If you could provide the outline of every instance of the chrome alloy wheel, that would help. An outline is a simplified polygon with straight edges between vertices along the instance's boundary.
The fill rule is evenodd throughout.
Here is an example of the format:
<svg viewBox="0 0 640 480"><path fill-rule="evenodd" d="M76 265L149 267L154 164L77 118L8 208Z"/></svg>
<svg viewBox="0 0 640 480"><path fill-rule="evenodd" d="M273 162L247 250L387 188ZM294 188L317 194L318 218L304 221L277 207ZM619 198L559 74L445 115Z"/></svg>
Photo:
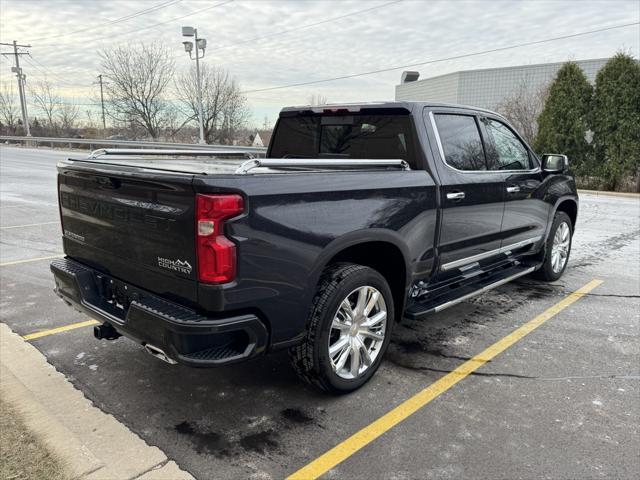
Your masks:
<svg viewBox="0 0 640 480"><path fill-rule="evenodd" d="M566 221L559 224L554 236L551 253L551 266L554 272L557 273L561 272L567 262L571 239L570 229Z"/></svg>
<svg viewBox="0 0 640 480"><path fill-rule="evenodd" d="M362 286L352 291L341 303L332 321L328 344L329 355L333 369L339 377L346 379L354 379L364 373L375 361L382 348L387 328L387 310L385 301L381 292L372 286Z"/></svg>

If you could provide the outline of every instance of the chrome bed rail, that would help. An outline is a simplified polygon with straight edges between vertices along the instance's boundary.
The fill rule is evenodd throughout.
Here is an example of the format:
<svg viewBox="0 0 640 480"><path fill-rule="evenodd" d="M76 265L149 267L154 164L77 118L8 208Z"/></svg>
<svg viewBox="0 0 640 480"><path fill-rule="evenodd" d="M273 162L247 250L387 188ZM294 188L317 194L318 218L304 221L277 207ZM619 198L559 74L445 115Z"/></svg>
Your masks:
<svg viewBox="0 0 640 480"><path fill-rule="evenodd" d="M409 164L405 161L400 159L379 160L369 159L353 159L345 160L341 159L337 160L321 159L253 159L244 162L236 171L237 174L246 174L252 169L261 167L276 168L296 168L300 167L335 168L342 169L340 168L351 167L357 168L362 167L395 167L404 170L410 170Z"/></svg>
<svg viewBox="0 0 640 480"><path fill-rule="evenodd" d="M105 148L92 151L89 155L88 159L97 159L103 156L115 155L124 156L169 156L174 157L178 156L191 157L212 157L230 159L240 157L247 159L235 170L235 174L247 174L253 169L262 167L271 168L305 168L340 169L351 168L355 169L366 168L395 168L403 170L410 170L410 166L405 160L399 159L318 159L298 158L292 159L282 158L271 159L255 158L252 152L239 149L237 151L221 150L159 149L133 149Z"/></svg>
<svg viewBox="0 0 640 480"><path fill-rule="evenodd" d="M158 156L166 155L173 156L187 156L232 157L242 157L251 159L255 156L250 152L242 150L233 151L229 150L198 150L176 149L132 149L106 148L92 151L89 155L88 159L96 159L104 155L131 155L135 156L139 155Z"/></svg>

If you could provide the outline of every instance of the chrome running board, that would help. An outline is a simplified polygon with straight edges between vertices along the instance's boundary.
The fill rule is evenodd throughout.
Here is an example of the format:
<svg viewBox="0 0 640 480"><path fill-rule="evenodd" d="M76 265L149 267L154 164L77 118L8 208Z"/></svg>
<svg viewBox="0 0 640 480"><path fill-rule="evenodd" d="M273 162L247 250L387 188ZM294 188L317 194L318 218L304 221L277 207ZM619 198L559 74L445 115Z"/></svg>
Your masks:
<svg viewBox="0 0 640 480"><path fill-rule="evenodd" d="M429 314L438 312L471 298L484 293L536 270L537 265L524 265L518 263L506 268L499 268L493 271L491 276L479 278L475 275L468 278L461 277L460 281L451 285L446 285L409 299L409 303L404 313L405 317L412 320L420 319Z"/></svg>
<svg viewBox="0 0 640 480"><path fill-rule="evenodd" d="M528 274L534 271L536 267L530 267L511 276L500 280L488 285L481 288L475 291L462 296L456 299L447 302L435 307L433 310L434 312L438 312L464 301L484 293L502 285L511 281L517 278Z"/></svg>

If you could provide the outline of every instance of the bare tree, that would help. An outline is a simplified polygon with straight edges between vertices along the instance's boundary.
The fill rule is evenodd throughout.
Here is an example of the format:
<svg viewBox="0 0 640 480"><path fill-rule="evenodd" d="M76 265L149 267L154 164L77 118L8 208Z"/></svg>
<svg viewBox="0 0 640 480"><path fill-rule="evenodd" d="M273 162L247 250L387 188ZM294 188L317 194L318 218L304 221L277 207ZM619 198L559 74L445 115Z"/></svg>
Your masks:
<svg viewBox="0 0 640 480"><path fill-rule="evenodd" d="M523 77L512 93L504 99L496 108L498 112L505 116L522 135L529 144L533 144L538 132L538 125L537 120L544 107L545 102L548 95L548 85L536 86L527 77Z"/></svg>
<svg viewBox="0 0 640 480"><path fill-rule="evenodd" d="M60 124L61 129L68 134L72 132L74 128L79 115L79 106L67 103L65 103L60 106L58 113L58 117Z"/></svg>
<svg viewBox="0 0 640 480"><path fill-rule="evenodd" d="M57 126L56 123L57 112L61 104L61 97L55 92L51 83L46 78L45 80L37 82L29 89L34 102L45 115L48 126L51 130L55 130Z"/></svg>
<svg viewBox="0 0 640 480"><path fill-rule="evenodd" d="M309 105L325 105L329 102L328 101L327 97L323 95L314 93L309 96L307 101Z"/></svg>
<svg viewBox="0 0 640 480"><path fill-rule="evenodd" d="M226 70L216 68L203 64L200 68L202 89L203 119L203 125L204 135L207 143L232 143L237 132L245 125L249 115L245 97L240 93L240 89L237 83ZM198 114L197 80L195 67L192 66L190 70L178 77L175 83L176 92L184 107L184 112L188 121L197 121Z"/></svg>
<svg viewBox="0 0 640 480"><path fill-rule="evenodd" d="M166 116L167 120L166 129L166 136L170 141L175 142L179 140L185 140L189 141L191 135L183 133L182 131L186 124L193 120L193 116L185 116L184 112L179 108L173 105L168 111Z"/></svg>
<svg viewBox="0 0 640 480"><path fill-rule="evenodd" d="M20 115L18 103L13 88L12 84L6 83L3 82L0 92L0 120L9 130L13 134L18 126Z"/></svg>
<svg viewBox="0 0 640 480"><path fill-rule="evenodd" d="M143 128L154 139L158 138L162 130L166 126L171 107L166 98L167 88L174 74L175 64L167 48L159 43L146 44L143 43L131 46L122 46L99 51L104 76L108 81L105 87L107 113L118 122L128 122Z"/></svg>
<svg viewBox="0 0 640 480"><path fill-rule="evenodd" d="M222 143L229 144L233 144L237 137L239 132L245 127L250 116L250 112L246 104L246 97L239 94L230 95L229 100L223 111L224 116L222 133L219 138ZM233 81L233 91L238 91L237 85Z"/></svg>
<svg viewBox="0 0 640 480"><path fill-rule="evenodd" d="M85 118L85 122L84 124L85 128L92 129L96 129L97 125L94 112L90 111L92 110L87 109L84 113Z"/></svg>

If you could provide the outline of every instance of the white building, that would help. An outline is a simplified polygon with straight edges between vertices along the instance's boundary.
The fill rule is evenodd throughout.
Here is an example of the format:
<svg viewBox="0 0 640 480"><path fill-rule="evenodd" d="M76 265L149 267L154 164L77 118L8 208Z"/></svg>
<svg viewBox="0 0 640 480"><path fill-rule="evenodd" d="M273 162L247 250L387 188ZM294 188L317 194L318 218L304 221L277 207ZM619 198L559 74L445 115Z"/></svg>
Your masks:
<svg viewBox="0 0 640 480"><path fill-rule="evenodd" d="M493 110L506 98L512 95L517 88L524 82L533 91L551 82L560 68L565 62L462 71L442 75L421 80L417 80L419 74L415 72L404 72L402 78L402 83L396 86L395 96L396 100L419 101L428 101L468 105ZM576 62L584 72L588 80L593 84L598 71L609 59L600 59L582 60Z"/></svg>

